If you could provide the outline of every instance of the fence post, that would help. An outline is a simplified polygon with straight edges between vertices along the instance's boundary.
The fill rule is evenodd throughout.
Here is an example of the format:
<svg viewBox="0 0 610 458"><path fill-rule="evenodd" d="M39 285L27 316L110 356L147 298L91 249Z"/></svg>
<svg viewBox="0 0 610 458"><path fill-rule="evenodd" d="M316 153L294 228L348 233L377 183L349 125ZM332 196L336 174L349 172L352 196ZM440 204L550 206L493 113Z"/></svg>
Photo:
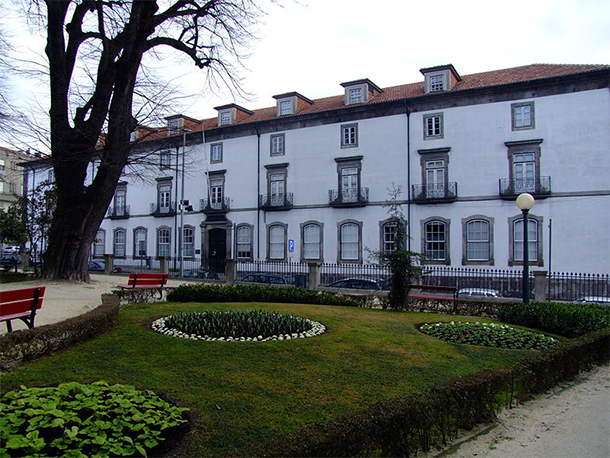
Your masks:
<svg viewBox="0 0 610 458"><path fill-rule="evenodd" d="M547 279L548 271L534 271L534 300L538 302L545 302L547 299Z"/></svg>
<svg viewBox="0 0 610 458"><path fill-rule="evenodd" d="M160 273L169 274L170 260L170 258L168 257L161 257L160 260Z"/></svg>
<svg viewBox="0 0 610 458"><path fill-rule="evenodd" d="M317 262L308 262L308 289L312 290L316 290L320 284L321 272L321 263Z"/></svg>
<svg viewBox="0 0 610 458"><path fill-rule="evenodd" d="M24 251L20 253L21 259L21 266L23 272L29 268L30 251Z"/></svg>
<svg viewBox="0 0 610 458"><path fill-rule="evenodd" d="M420 266L413 266L411 270L412 274L409 279L409 283L415 285L421 285L422 283L422 274L423 268Z"/></svg>
<svg viewBox="0 0 610 458"><path fill-rule="evenodd" d="M107 274L111 274L114 268L113 262L114 258L114 254L104 254L104 265L105 263L104 270L104 274L109 275Z"/></svg>
<svg viewBox="0 0 610 458"><path fill-rule="evenodd" d="M234 283L236 278L236 269L237 265L234 259L226 259L225 262L225 267L226 285L230 285Z"/></svg>

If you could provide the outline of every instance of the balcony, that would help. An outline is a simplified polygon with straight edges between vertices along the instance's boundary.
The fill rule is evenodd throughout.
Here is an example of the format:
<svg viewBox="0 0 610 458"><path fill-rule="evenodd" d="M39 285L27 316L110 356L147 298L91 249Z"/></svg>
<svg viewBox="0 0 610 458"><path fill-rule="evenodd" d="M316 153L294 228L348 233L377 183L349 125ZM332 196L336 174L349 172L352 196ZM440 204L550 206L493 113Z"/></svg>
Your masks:
<svg viewBox="0 0 610 458"><path fill-rule="evenodd" d="M111 219L124 219L129 218L130 214L130 210L129 205L125 205L123 206L113 206L109 207L107 214L107 216Z"/></svg>
<svg viewBox="0 0 610 458"><path fill-rule="evenodd" d="M288 210L293 207L293 193L285 193L287 194L267 195L259 195L259 208L266 211L275 211Z"/></svg>
<svg viewBox="0 0 610 458"><path fill-rule="evenodd" d="M341 190L329 190L329 205L333 207L358 207L367 206L369 199L369 189L365 187L347 191Z"/></svg>
<svg viewBox="0 0 610 458"><path fill-rule="evenodd" d="M227 213L230 209L230 198L225 197L219 202L214 202L210 199L200 199L200 210L205 214L216 214Z"/></svg>
<svg viewBox="0 0 610 458"><path fill-rule="evenodd" d="M412 201L417 204L425 204L448 203L455 202L457 199L457 182L447 182L449 183L424 185L412 185Z"/></svg>
<svg viewBox="0 0 610 458"><path fill-rule="evenodd" d="M172 201L169 206L162 206L158 203L150 203L150 215L157 217L175 216L176 212L176 202Z"/></svg>
<svg viewBox="0 0 610 458"><path fill-rule="evenodd" d="M537 198L545 198L550 196L551 192L551 177L535 177L537 178L523 179L499 179L499 193L501 198L509 200L514 200L520 193L529 193Z"/></svg>

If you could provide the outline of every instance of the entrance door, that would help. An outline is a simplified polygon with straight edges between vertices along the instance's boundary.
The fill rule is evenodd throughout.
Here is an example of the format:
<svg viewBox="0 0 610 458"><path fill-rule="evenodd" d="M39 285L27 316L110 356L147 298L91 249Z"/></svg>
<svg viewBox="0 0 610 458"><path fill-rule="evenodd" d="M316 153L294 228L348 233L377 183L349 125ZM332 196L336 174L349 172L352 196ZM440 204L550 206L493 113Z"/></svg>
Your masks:
<svg viewBox="0 0 610 458"><path fill-rule="evenodd" d="M215 228L210 230L208 233L209 238L208 253L208 265L210 269L218 273L224 273L225 269L226 253L226 229Z"/></svg>

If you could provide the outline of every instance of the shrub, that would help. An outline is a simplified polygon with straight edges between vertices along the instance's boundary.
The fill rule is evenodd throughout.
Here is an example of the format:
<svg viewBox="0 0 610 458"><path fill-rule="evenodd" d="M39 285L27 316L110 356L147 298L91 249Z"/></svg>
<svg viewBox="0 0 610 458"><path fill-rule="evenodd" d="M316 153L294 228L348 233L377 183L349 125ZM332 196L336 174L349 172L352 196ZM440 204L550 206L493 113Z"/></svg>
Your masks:
<svg viewBox="0 0 610 458"><path fill-rule="evenodd" d="M504 322L533 328L571 338L581 336L590 332L610 327L610 309L599 306L561 303L533 303L529 305L523 304L508 304L501 308L498 315L499 320Z"/></svg>
<svg viewBox="0 0 610 458"><path fill-rule="evenodd" d="M318 304L346 306L357 306L361 304L358 300L338 294L327 292L323 292L291 287L276 287L261 285L226 285L204 284L196 284L194 285L181 285L168 293L167 300L171 302L266 302Z"/></svg>
<svg viewBox="0 0 610 458"><path fill-rule="evenodd" d="M93 457L147 455L147 451L156 447L164 440L170 429L186 422L182 413L188 409L173 406L151 391L142 391L126 385L110 385L105 382L98 382L88 385L73 382L61 384L57 387L29 388L8 392L1 398L0 405L3 413L0 419L0 456L32 456L36 457L51 456Z"/></svg>
<svg viewBox="0 0 610 458"><path fill-rule="evenodd" d="M491 323L467 322L451 322L447 323L424 324L419 327L420 331L424 333L445 341L455 343L476 345L499 348L536 350L547 349L557 344L557 340L550 337L528 331L513 328L508 326Z"/></svg>
<svg viewBox="0 0 610 458"><path fill-rule="evenodd" d="M248 310L186 312L159 319L151 325L156 332L182 337L205 340L238 340L259 341L311 337L325 332L325 327L319 323L307 319L274 312Z"/></svg>

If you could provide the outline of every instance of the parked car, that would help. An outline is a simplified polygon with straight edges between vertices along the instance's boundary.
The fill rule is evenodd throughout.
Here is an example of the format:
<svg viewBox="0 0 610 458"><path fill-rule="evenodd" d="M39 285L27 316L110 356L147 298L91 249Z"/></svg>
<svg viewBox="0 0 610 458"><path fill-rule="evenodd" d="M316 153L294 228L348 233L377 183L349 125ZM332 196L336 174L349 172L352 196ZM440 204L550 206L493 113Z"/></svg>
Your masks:
<svg viewBox="0 0 610 458"><path fill-rule="evenodd" d="M481 288L463 288L458 290L458 297L502 297L501 293L498 290Z"/></svg>
<svg viewBox="0 0 610 458"><path fill-rule="evenodd" d="M15 267L21 264L20 256L16 253L12 254L3 254L0 258L0 267L5 270L7 271L14 267Z"/></svg>
<svg viewBox="0 0 610 458"><path fill-rule="evenodd" d="M105 266L104 262L100 261L90 261L88 266L88 270L90 271L99 272L105 272ZM123 269L120 267L114 267L112 271L112 273L122 273Z"/></svg>
<svg viewBox="0 0 610 458"><path fill-rule="evenodd" d="M15 244L5 244L2 250L2 254L18 254L20 251L20 246Z"/></svg>
<svg viewBox="0 0 610 458"><path fill-rule="evenodd" d="M217 272L205 269L192 269L184 271L182 277L184 278L201 279L218 280L219 278Z"/></svg>
<svg viewBox="0 0 610 458"><path fill-rule="evenodd" d="M280 285L290 285L291 283L289 277L277 274L259 273L254 274L250 274L241 279L238 283L252 283Z"/></svg>
<svg viewBox="0 0 610 458"><path fill-rule="evenodd" d="M326 286L328 288L332 288L368 290L387 290L389 289L388 285L386 281L382 279L358 278L347 278L335 282Z"/></svg>
<svg viewBox="0 0 610 458"><path fill-rule="evenodd" d="M596 304L601 305L610 306L610 298L598 296L584 296L580 298L575 302L585 303Z"/></svg>

